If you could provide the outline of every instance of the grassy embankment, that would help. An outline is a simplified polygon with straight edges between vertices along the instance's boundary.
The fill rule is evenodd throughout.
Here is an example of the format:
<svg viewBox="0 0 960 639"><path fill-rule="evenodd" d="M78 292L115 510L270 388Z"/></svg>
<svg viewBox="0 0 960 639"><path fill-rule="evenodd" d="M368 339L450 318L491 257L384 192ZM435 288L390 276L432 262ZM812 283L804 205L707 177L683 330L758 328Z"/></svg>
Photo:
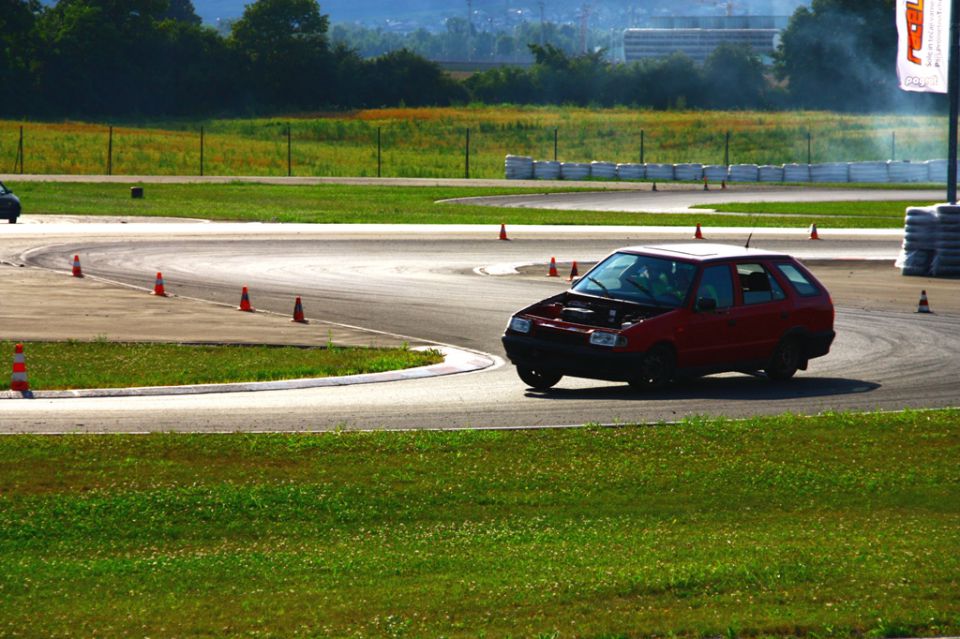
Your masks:
<svg viewBox="0 0 960 639"><path fill-rule="evenodd" d="M734 422L693 419L676 425L552 431L273 435L25 436L0 438L0 635L45 636L575 637L726 636L884 637L958 634L960 627L960 476L956 462L960 449L957 410L879 415L786 416Z"/></svg>
<svg viewBox="0 0 960 639"><path fill-rule="evenodd" d="M353 186L330 185L300 186L241 184L152 184L145 187L146 198L131 200L127 185L15 182L8 183L25 203L25 215L56 214L161 216L270 222L340 223L498 224L623 225L668 225L691 226L699 222L711 226L802 227L815 223L822 227L879 228L902 228L904 208L919 202L853 202L836 209L832 203L806 203L785 209L781 215L705 215L701 213L633 213L602 211L566 211L491 207L435 202L442 199L501 194L519 194L545 191L477 188ZM725 210L764 212L767 205L730 205ZM779 211L780 204L769 204L769 210Z"/></svg>
<svg viewBox="0 0 960 639"><path fill-rule="evenodd" d="M509 153L553 159L554 128L559 130L558 158L563 161L639 162L642 130L645 162L723 164L726 132L731 131L730 162L765 164L807 162L807 133L811 134L811 162L901 159L923 160L943 157L946 132L943 118L932 116L874 116L813 112L724 112L682 111L658 112L624 108L604 109L557 107L480 106L476 107L362 110L356 112L248 120L214 120L187 122L114 123L113 166L114 174L197 175L200 167L199 127L204 126L204 173L208 175L287 175L287 126L291 125L293 174L301 176L372 176L377 174L377 128L382 132L382 175L392 177L464 177L465 130L471 128L471 177L503 177L503 159ZM0 121L0 172L13 171L20 125L25 127L25 171L29 173L101 174L107 172L108 124Z"/></svg>
<svg viewBox="0 0 960 639"><path fill-rule="evenodd" d="M311 348L252 346L192 345L149 343L118 343L101 340L92 342L32 342L24 344L28 357L28 376L31 388L42 390L89 388L108 388L259 381L347 375L395 370L437 363L443 359L436 351L414 351L402 348L352 348L332 346ZM0 341L0 353L13 353L14 343Z"/></svg>

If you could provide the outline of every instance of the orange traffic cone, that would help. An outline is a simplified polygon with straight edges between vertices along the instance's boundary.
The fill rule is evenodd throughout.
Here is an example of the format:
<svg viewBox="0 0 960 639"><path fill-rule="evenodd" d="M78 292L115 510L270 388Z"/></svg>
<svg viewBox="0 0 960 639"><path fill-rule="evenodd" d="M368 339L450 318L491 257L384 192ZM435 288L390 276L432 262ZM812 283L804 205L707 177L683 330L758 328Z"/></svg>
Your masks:
<svg viewBox="0 0 960 639"><path fill-rule="evenodd" d="M15 351L11 384L11 390L16 391L25 392L29 391L23 346L20 342L15 347Z"/></svg>
<svg viewBox="0 0 960 639"><path fill-rule="evenodd" d="M653 182L651 190L655 192L658 190L657 187L656 182Z"/></svg>
<svg viewBox="0 0 960 639"><path fill-rule="evenodd" d="M721 188L722 190L726 190L727 186L726 187L726 182L727 181L723 180L721 182Z"/></svg>
<svg viewBox="0 0 960 639"><path fill-rule="evenodd" d="M916 313L932 313L929 307L926 291L922 290L917 309Z"/></svg>
<svg viewBox="0 0 960 639"><path fill-rule="evenodd" d="M574 260L572 263L570 274L567 281L573 281L578 275L578 266L576 261Z"/></svg>
<svg viewBox="0 0 960 639"><path fill-rule="evenodd" d="M698 239L701 240L705 239L702 233L701 226L698 222L696 225L694 239Z"/></svg>
<svg viewBox="0 0 960 639"><path fill-rule="evenodd" d="M164 286L164 280L161 272L157 272L156 277L153 295L158 296L167 296Z"/></svg>
<svg viewBox="0 0 960 639"><path fill-rule="evenodd" d="M703 190L708 192L709 188L708 183L708 179L705 175L703 178Z"/></svg>
<svg viewBox="0 0 960 639"><path fill-rule="evenodd" d="M237 310L247 312L254 312L255 309L252 307L249 298L248 289L245 285L242 289L242 293L240 305Z"/></svg>
<svg viewBox="0 0 960 639"><path fill-rule="evenodd" d="M551 257L551 259L548 274L549 277L558 277L558 272L557 270L555 257Z"/></svg>
<svg viewBox="0 0 960 639"><path fill-rule="evenodd" d="M507 233L506 234L505 224L501 224L499 235L499 239L502 240L508 240Z"/></svg>
<svg viewBox="0 0 960 639"><path fill-rule="evenodd" d="M815 222L814 224L811 224L809 231L809 240L820 240Z"/></svg>
<svg viewBox="0 0 960 639"><path fill-rule="evenodd" d="M293 313L292 322L307 324L308 322L305 318L303 309L301 301L301 297L297 296L295 301L295 305Z"/></svg>
<svg viewBox="0 0 960 639"><path fill-rule="evenodd" d="M79 255L75 255L74 258L72 268L72 273L73 277L77 277L79 278L83 276L79 259Z"/></svg>

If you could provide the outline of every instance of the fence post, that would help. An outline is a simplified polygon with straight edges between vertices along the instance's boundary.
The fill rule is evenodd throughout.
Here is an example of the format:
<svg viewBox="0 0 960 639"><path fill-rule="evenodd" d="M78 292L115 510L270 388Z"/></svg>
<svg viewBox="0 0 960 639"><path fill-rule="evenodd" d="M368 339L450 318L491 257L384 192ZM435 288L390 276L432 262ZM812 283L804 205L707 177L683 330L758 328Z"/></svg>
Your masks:
<svg viewBox="0 0 960 639"><path fill-rule="evenodd" d="M205 127L201 126L200 131L200 167L199 175L202 176L204 175L204 128Z"/></svg>
<svg viewBox="0 0 960 639"><path fill-rule="evenodd" d="M730 164L729 154L730 138L731 135L730 130L726 131L725 142L724 161L724 165L729 166Z"/></svg>
<svg viewBox="0 0 960 639"><path fill-rule="evenodd" d="M896 152L896 135L895 131L892 132L891 153L891 160L895 160Z"/></svg>
<svg viewBox="0 0 960 639"><path fill-rule="evenodd" d="M24 147L23 143L24 137L22 124L19 128L19 137L17 157L17 161L19 164L19 173L22 175L24 172ZM14 170L16 171L17 163L15 162Z"/></svg>
<svg viewBox="0 0 960 639"><path fill-rule="evenodd" d="M292 124L288 123L287 132L287 166L288 170L287 173L288 177L292 177L292 165L291 142L291 125Z"/></svg>
<svg viewBox="0 0 960 639"><path fill-rule="evenodd" d="M809 130L807 133L807 163L808 165L812 163L812 155L811 151L812 143L812 135Z"/></svg>
<svg viewBox="0 0 960 639"><path fill-rule="evenodd" d="M107 175L112 175L112 161L113 139L113 128L111 125L109 128L108 147L107 170Z"/></svg>
<svg viewBox="0 0 960 639"><path fill-rule="evenodd" d="M381 127L377 126L377 177L380 178L381 176L382 162L382 148L381 131Z"/></svg>
<svg viewBox="0 0 960 639"><path fill-rule="evenodd" d="M554 132L554 152L553 157L554 161L558 161L558 127L555 127Z"/></svg>
<svg viewBox="0 0 960 639"><path fill-rule="evenodd" d="M645 131L641 129L640 134L640 165L645 163L644 155L645 157Z"/></svg>
<svg viewBox="0 0 960 639"><path fill-rule="evenodd" d="M465 161L465 178L469 180L470 174L470 162L469 164L470 156L470 130L468 127L466 130Z"/></svg>

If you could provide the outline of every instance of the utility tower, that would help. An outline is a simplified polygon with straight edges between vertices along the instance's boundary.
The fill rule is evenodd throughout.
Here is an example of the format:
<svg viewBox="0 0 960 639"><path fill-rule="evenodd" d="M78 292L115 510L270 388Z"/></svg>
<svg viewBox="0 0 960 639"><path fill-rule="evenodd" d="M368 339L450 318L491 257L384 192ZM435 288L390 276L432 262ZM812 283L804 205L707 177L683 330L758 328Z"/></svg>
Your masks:
<svg viewBox="0 0 960 639"><path fill-rule="evenodd" d="M467 0L467 22L466 47L467 61L472 61L472 47L473 25L473 0Z"/></svg>
<svg viewBox="0 0 960 639"><path fill-rule="evenodd" d="M538 0L538 4L540 21L539 46L543 47L545 43L545 0Z"/></svg>
<svg viewBox="0 0 960 639"><path fill-rule="evenodd" d="M589 19L592 7L590 2L585 2L581 5L580 14L579 34L580 44L580 49L581 53L587 53L587 31Z"/></svg>

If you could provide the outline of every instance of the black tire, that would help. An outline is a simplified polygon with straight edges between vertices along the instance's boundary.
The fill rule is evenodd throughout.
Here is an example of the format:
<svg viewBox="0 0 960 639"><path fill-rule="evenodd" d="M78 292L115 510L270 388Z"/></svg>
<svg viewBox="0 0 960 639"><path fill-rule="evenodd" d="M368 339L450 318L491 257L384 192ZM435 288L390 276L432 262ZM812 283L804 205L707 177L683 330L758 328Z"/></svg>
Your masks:
<svg viewBox="0 0 960 639"><path fill-rule="evenodd" d="M521 380L531 388L538 390L546 390L557 384L562 379L562 374L556 372L533 369L517 366L517 373Z"/></svg>
<svg viewBox="0 0 960 639"><path fill-rule="evenodd" d="M795 337L788 337L781 340L775 349L771 357L770 362L765 371L768 377L773 380L785 380L791 378L799 368L803 358L801 342Z"/></svg>
<svg viewBox="0 0 960 639"><path fill-rule="evenodd" d="M17 218L15 217L11 218L9 218L8 221L10 224L14 224L17 222Z"/></svg>
<svg viewBox="0 0 960 639"><path fill-rule="evenodd" d="M676 359L673 350L664 344L660 344L650 349L642 361L638 375L630 380L629 384L637 390L651 390L663 388L676 378Z"/></svg>

